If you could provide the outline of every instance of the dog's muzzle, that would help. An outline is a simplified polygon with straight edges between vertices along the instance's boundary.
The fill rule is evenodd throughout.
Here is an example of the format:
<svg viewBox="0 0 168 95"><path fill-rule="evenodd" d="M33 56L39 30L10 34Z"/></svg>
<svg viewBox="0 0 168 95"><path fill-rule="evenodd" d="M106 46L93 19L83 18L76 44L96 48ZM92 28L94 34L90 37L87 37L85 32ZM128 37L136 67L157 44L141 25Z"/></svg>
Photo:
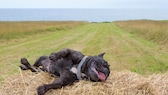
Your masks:
<svg viewBox="0 0 168 95"><path fill-rule="evenodd" d="M105 81L107 78L107 76L102 72L97 70L94 63L91 64L91 69L97 76L101 81Z"/></svg>

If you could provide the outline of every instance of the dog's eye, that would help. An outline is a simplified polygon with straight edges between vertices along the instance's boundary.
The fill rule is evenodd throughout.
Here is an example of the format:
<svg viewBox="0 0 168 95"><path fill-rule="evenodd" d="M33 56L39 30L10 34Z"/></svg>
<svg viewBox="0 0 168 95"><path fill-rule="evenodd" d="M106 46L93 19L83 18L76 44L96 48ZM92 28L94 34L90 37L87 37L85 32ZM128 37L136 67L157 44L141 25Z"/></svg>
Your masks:
<svg viewBox="0 0 168 95"><path fill-rule="evenodd" d="M99 67L103 66L99 63L96 65Z"/></svg>
<svg viewBox="0 0 168 95"><path fill-rule="evenodd" d="M108 66L104 64L103 67L106 67L104 68L108 67Z"/></svg>
<svg viewBox="0 0 168 95"><path fill-rule="evenodd" d="M96 67L102 67L102 64L99 62L94 63L98 66Z"/></svg>
<svg viewBox="0 0 168 95"><path fill-rule="evenodd" d="M111 65L106 64L108 63L103 63L103 67L105 67L106 68L110 66Z"/></svg>

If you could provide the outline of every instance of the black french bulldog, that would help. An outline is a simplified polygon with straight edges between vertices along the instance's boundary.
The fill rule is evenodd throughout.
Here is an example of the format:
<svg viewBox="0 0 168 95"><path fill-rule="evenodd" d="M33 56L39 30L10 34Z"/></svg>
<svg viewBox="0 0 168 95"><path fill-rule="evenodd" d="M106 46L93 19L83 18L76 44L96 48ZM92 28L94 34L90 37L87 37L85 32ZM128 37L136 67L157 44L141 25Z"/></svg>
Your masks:
<svg viewBox="0 0 168 95"><path fill-rule="evenodd" d="M110 73L109 65L108 64L103 58L103 56L105 53L100 54L96 56L85 56L80 52L70 49L64 49L60 51L59 51L48 56L42 56L36 60L35 64L34 65L30 65L26 58L22 58L21 60L21 64L23 64L19 67L23 70L27 70L29 69L33 72L38 72L39 69L48 72L57 76L59 76L59 79L55 80L54 82L50 84L46 84L42 86L39 86L37 90L38 95L44 95L48 90L53 89L61 88L61 87L72 83L78 80L84 79L85 78L95 82L101 81L105 81L109 75Z"/></svg>

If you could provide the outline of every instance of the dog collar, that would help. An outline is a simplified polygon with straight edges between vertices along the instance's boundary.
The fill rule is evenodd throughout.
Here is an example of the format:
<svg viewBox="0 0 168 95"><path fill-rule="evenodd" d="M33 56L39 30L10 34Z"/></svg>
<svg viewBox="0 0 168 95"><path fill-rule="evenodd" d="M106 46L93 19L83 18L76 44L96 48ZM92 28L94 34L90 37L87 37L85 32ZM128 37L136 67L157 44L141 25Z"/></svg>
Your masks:
<svg viewBox="0 0 168 95"><path fill-rule="evenodd" d="M77 78L80 80L82 80L81 69L82 66L88 56L84 56L80 62L77 68Z"/></svg>

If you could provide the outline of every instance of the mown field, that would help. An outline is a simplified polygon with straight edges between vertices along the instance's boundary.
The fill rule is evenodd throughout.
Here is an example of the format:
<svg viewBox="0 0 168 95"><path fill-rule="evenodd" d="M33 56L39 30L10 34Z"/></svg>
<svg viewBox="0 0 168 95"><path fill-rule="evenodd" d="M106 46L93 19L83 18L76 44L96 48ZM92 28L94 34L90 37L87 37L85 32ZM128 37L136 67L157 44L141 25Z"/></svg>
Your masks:
<svg viewBox="0 0 168 95"><path fill-rule="evenodd" d="M34 54L38 54L38 50L44 49L44 51L40 53L43 54L47 54L44 47L43 49L44 44L45 45L48 47L53 47L51 46L47 46L50 44L47 44L43 43L43 40L47 41L47 38L51 38L48 41L54 41L55 38L56 40L58 35L61 38L64 34L64 32L62 32L63 34L60 34L60 31L68 30L72 30L70 29L73 28L77 27L86 23L87 22L75 22L71 21L67 22L66 21L58 22L51 21L49 22L45 21L37 22L0 22L0 54L0 71L1 75L0 79L2 80L3 77L9 74L13 74L17 72L18 70L17 66L19 65L20 58L22 55L22 57L34 56ZM27 53L29 52L37 52L31 55ZM58 33L59 34L55 37L54 33ZM40 45L42 47L37 47L35 50L35 47ZM31 47L32 48L34 48L34 50L32 51ZM50 37L49 35L54 35ZM47 48L45 49L50 50L49 48L47 49ZM22 46L23 44L23 48Z"/></svg>
<svg viewBox="0 0 168 95"><path fill-rule="evenodd" d="M77 22L0 22L0 81L3 82L8 76L19 73L20 71L18 67L20 64L20 58L25 57L33 64L33 63L39 56L44 55L48 55L53 52L60 50L63 48L69 48L77 50L82 52L86 55L96 55L103 52L106 52L105 59L109 62L111 70L113 71L129 70L137 73L141 75L146 76L156 73L165 73L168 69L168 53L167 44L168 36L167 38L168 32L168 21L125 21L123 22L109 22L99 23Z"/></svg>
<svg viewBox="0 0 168 95"><path fill-rule="evenodd" d="M155 73L160 72L164 72L168 70L168 57L167 48L164 48L163 45L167 46L167 35L168 29L167 25L168 22L158 21L128 21L126 22L104 23L98 23L76 22L0 22L0 66L1 79L8 74L12 74L18 71L18 67L20 63L20 58L25 57L29 59L32 64L36 58L42 55L48 55L52 52L58 51L63 48L71 48L82 52L87 55L94 55L98 54L102 52L107 52L105 57L107 61L111 64L111 69L117 69L119 70L126 69L142 74ZM164 38L161 41L159 37ZM159 35L152 36L157 33ZM161 45L157 43L163 44Z"/></svg>

